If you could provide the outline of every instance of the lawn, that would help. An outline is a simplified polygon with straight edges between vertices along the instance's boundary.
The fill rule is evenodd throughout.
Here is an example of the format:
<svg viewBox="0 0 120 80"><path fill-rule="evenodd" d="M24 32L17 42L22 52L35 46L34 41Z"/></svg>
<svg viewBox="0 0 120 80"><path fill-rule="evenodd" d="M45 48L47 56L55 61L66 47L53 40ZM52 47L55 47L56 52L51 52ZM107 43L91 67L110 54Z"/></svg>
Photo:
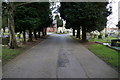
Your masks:
<svg viewBox="0 0 120 80"><path fill-rule="evenodd" d="M119 68L120 71L120 64L118 64L118 58L120 55L117 51L114 50L103 45L97 44L93 45L89 48L94 54L95 54L106 62L112 66L116 68Z"/></svg>
<svg viewBox="0 0 120 80"><path fill-rule="evenodd" d="M25 51L27 49L25 47L14 49L10 49L7 47L3 47L2 50L2 58L3 64L4 64L17 56Z"/></svg>

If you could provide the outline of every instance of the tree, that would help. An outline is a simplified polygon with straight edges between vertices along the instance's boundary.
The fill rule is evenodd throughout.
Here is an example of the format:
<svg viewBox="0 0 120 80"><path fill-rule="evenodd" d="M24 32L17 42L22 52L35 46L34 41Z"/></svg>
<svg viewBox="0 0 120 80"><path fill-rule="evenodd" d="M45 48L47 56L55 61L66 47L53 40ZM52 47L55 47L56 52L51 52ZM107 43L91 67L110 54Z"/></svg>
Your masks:
<svg viewBox="0 0 120 80"><path fill-rule="evenodd" d="M82 37L83 41L86 41L86 31L89 32L97 30L100 31L104 29L106 25L107 19L107 14L108 10L106 9L107 3L103 2L105 3L95 2L93 3L84 3L85 7L84 11L83 12L84 14L82 15L86 15L85 16L83 20L82 29L83 34L82 32Z"/></svg>
<svg viewBox="0 0 120 80"><path fill-rule="evenodd" d="M36 26L37 22L38 24L37 12L36 14L36 9L31 7L20 6L16 8L15 13L15 26L16 24L15 28L16 32L20 31L18 32L23 32L24 33L23 37L24 35L24 43L26 39L25 37L25 34L26 30L29 30L29 41L32 41L32 36L33 38L32 31Z"/></svg>
<svg viewBox="0 0 120 80"><path fill-rule="evenodd" d="M7 13L7 9L6 5L7 7L6 3L3 2L2 5L3 5L2 8L2 24L3 32L5 32L5 27L9 26L8 25L8 17Z"/></svg>
<svg viewBox="0 0 120 80"><path fill-rule="evenodd" d="M118 37L120 37L120 22L119 20L117 25L116 25L118 28Z"/></svg>
<svg viewBox="0 0 120 80"><path fill-rule="evenodd" d="M15 35L14 24L14 11L16 7L17 6L22 5L24 2L16 3L12 2L8 2L6 3L7 11L8 15L7 13L8 19L8 25L10 34L10 38L9 42L10 40L9 44L10 43L9 47L12 49L17 48L18 47ZM26 4L27 3L25 3L25 4ZM3 4L3 6L4 6L4 5Z"/></svg>
<svg viewBox="0 0 120 80"><path fill-rule="evenodd" d="M8 19L10 34L10 48L14 49L14 48L18 47L17 42L15 36L15 30L17 33L17 30L18 28L21 33L23 31L25 34L25 30L28 29L29 29L29 32L30 40L32 40L32 33L33 29L35 32L33 33L37 34L36 33L35 29L38 29L41 25L45 26L43 25L47 26L45 28L49 25L47 24L50 24L50 15L49 2L44 3L40 3L26 2L7 2L9 3L5 3L7 4L8 17L9 21ZM13 13L17 10L15 9L21 6L25 6L24 7L26 6L26 11L30 12L28 13L29 15L29 18L28 16L26 17L27 16L24 17L25 21L22 19L19 20L20 17L18 18L19 15L20 14L16 13L18 15L17 17L13 16L16 15ZM45 20L42 20L42 18L45 18ZM41 15L40 12L43 14L45 15ZM35 7L39 7L38 9ZM16 18L15 20L14 22L14 18ZM23 12L19 12L22 13L23 15ZM33 13L34 14L29 14L31 13ZM25 12L24 16L26 14ZM31 11L32 10L33 10L33 12ZM25 26L24 28L22 27ZM45 27L40 27L43 28ZM16 30L15 29L13 28L16 28ZM28 9L27 7L28 5ZM14 26L16 25L16 27ZM40 13L37 13L38 12ZM43 21L45 22L42 22ZM15 22L15 25L14 24ZM31 10L30 9L31 8Z"/></svg>
<svg viewBox="0 0 120 80"><path fill-rule="evenodd" d="M59 18L61 17L58 15L56 15L55 18L57 22L57 28L60 27L64 26L63 25L63 20Z"/></svg>
<svg viewBox="0 0 120 80"><path fill-rule="evenodd" d="M73 36L75 36L75 28L72 26L75 26L70 23L68 22L67 21L65 27L68 29L73 28Z"/></svg>
<svg viewBox="0 0 120 80"><path fill-rule="evenodd" d="M17 48L18 47L15 35L14 24L14 17L13 19L14 13L14 7L15 9L14 4L15 3L9 2L9 4L7 4L8 14L8 22L9 26L10 38L10 45L9 45L11 49Z"/></svg>
<svg viewBox="0 0 120 80"><path fill-rule="evenodd" d="M76 37L79 38L80 38L80 22L78 16L78 10L80 9L77 9L75 4L77 3L62 3L61 1L61 6L59 10L60 10L61 17L65 20L66 20L66 23L69 23L69 27L70 25L73 29L73 35L75 35L75 29L77 29L77 33Z"/></svg>
<svg viewBox="0 0 120 80"><path fill-rule="evenodd" d="M85 2L79 3L73 2L75 3L61 3L60 11L61 15L61 17L63 17L66 21L70 22L70 23L75 25L74 28L76 28L78 33L77 32L78 36L80 34L79 31L81 27L82 29L82 40L85 41L86 41L86 32L90 32L95 30L99 30L99 31L103 29L104 29L104 28L106 24L108 13L107 14L108 10L106 9L107 3L105 2Z"/></svg>
<svg viewBox="0 0 120 80"><path fill-rule="evenodd" d="M118 21L118 24L116 25L120 30L120 21Z"/></svg>
<svg viewBox="0 0 120 80"><path fill-rule="evenodd" d="M50 14L49 3L47 2L45 3L30 3L23 6L18 6L16 9L15 14L16 28L16 32L17 30L21 31L20 30L25 32L25 30L28 30L29 32L29 41L33 41L32 40L33 37L32 32L34 32L34 39L38 40L37 39L37 34L36 34L38 31L39 35L40 38L40 31L42 31L44 37L46 34L46 28L52 23L51 12Z"/></svg>

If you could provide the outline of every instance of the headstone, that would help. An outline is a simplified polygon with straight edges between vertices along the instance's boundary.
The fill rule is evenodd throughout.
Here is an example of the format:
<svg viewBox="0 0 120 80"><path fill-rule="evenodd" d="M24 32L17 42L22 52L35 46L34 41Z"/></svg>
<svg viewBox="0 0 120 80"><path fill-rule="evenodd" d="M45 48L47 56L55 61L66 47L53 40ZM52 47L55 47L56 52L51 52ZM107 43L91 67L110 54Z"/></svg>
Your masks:
<svg viewBox="0 0 120 80"><path fill-rule="evenodd" d="M105 34L105 38L108 38L108 34Z"/></svg>
<svg viewBox="0 0 120 80"><path fill-rule="evenodd" d="M120 39L113 39L115 40L111 40L111 46L113 46L120 47Z"/></svg>
<svg viewBox="0 0 120 80"><path fill-rule="evenodd" d="M98 39L102 39L102 35L98 35Z"/></svg>
<svg viewBox="0 0 120 80"><path fill-rule="evenodd" d="M97 38L97 34L94 34L94 38Z"/></svg>
<svg viewBox="0 0 120 80"><path fill-rule="evenodd" d="M2 45L8 45L9 41L9 37L6 37L2 38Z"/></svg>

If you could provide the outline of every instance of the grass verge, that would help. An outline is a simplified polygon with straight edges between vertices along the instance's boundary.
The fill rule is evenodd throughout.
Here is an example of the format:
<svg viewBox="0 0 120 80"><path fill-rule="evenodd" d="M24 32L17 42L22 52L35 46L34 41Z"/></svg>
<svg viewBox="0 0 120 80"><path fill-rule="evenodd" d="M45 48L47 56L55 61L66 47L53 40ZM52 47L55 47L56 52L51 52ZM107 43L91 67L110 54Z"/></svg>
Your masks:
<svg viewBox="0 0 120 80"><path fill-rule="evenodd" d="M93 45L90 45L92 46L88 49L91 51L96 55L102 59L113 67L120 70L120 64L118 64L119 58L118 58L120 55L117 51L114 50L103 45L97 44Z"/></svg>
<svg viewBox="0 0 120 80"><path fill-rule="evenodd" d="M22 53L28 48L24 47L23 47L15 49L9 49L9 48L5 46L3 47L2 48L2 61L4 65L6 63L17 56Z"/></svg>

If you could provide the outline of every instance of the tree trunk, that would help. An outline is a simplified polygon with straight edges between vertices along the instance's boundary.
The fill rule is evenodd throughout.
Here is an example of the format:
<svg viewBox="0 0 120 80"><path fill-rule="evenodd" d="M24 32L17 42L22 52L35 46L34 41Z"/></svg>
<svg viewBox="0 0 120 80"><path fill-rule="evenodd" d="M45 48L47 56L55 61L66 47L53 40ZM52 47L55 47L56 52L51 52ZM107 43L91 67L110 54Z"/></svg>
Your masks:
<svg viewBox="0 0 120 80"><path fill-rule="evenodd" d="M37 37L36 30L34 30L34 39L37 40Z"/></svg>
<svg viewBox="0 0 120 80"><path fill-rule="evenodd" d="M34 41L32 39L33 37L32 32L33 31L29 30L29 40L27 41L31 41L29 42Z"/></svg>
<svg viewBox="0 0 120 80"><path fill-rule="evenodd" d="M38 32L38 38L42 37L41 36L41 34L39 30Z"/></svg>
<svg viewBox="0 0 120 80"><path fill-rule="evenodd" d="M85 41L83 42L87 41L86 36L86 27L82 27L82 41Z"/></svg>
<svg viewBox="0 0 120 80"><path fill-rule="evenodd" d="M45 35L47 35L47 28L44 29Z"/></svg>
<svg viewBox="0 0 120 80"><path fill-rule="evenodd" d="M73 36L75 36L75 28L73 28Z"/></svg>
<svg viewBox="0 0 120 80"><path fill-rule="evenodd" d="M3 37L5 32L5 27L3 27L3 35L2 33Z"/></svg>
<svg viewBox="0 0 120 80"><path fill-rule="evenodd" d="M23 42L26 43L26 33L27 32L23 31Z"/></svg>
<svg viewBox="0 0 120 80"><path fill-rule="evenodd" d="M15 35L14 24L14 20L13 16L14 12L13 14L14 8L12 4L13 3L9 3L8 6L8 16L9 30L10 34L10 38L9 42L10 40L9 44L10 43L9 47L12 49L17 48L18 47Z"/></svg>
<svg viewBox="0 0 120 80"><path fill-rule="evenodd" d="M76 37L80 39L80 28L77 28L77 33Z"/></svg>
<svg viewBox="0 0 120 80"><path fill-rule="evenodd" d="M42 32L42 36L44 37L45 36L45 32L43 27Z"/></svg>
<svg viewBox="0 0 120 80"><path fill-rule="evenodd" d="M120 26L118 29L118 38L120 38Z"/></svg>
<svg viewBox="0 0 120 80"><path fill-rule="evenodd" d="M18 37L20 40L21 36L20 37L21 33L19 32Z"/></svg>
<svg viewBox="0 0 120 80"><path fill-rule="evenodd" d="M5 31L5 27L3 27L3 33L7 32Z"/></svg>

